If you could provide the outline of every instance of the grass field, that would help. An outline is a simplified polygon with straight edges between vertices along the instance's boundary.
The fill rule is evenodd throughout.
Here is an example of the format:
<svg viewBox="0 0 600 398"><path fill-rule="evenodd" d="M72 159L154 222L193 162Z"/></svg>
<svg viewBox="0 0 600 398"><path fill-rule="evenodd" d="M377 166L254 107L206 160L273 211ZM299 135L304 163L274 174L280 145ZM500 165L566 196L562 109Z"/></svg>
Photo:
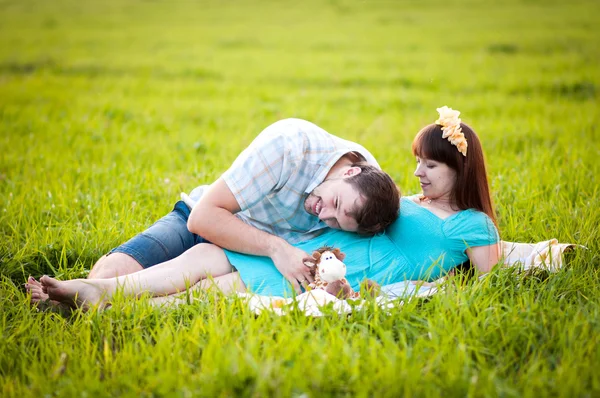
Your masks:
<svg viewBox="0 0 600 398"><path fill-rule="evenodd" d="M0 396L413 396L600 396L600 288L600 190L600 43L598 1L475 0L453 1L196 1L0 1ZM436 119L435 108L444 105L461 110L463 119L479 133L486 151L502 239L516 241L537 241L552 238L586 245L559 274L522 278L505 269L480 282L450 283L445 292L425 302L414 301L388 314L371 306L346 318L333 315L311 320L299 315L255 317L238 301L208 294L191 305L169 310L153 309L146 301L116 300L111 312L76 312L69 318L31 310L22 285L28 275L82 276L100 256L169 211L181 192L216 179L260 130L280 118L301 117L369 148L406 194L419 191L409 144L418 129Z"/></svg>

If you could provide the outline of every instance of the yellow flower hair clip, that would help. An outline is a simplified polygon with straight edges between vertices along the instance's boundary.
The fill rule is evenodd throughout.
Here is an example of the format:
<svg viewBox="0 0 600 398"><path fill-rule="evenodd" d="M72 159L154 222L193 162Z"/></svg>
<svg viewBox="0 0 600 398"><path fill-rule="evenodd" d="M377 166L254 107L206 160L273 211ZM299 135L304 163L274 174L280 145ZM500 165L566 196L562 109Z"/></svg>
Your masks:
<svg viewBox="0 0 600 398"><path fill-rule="evenodd" d="M461 120L459 117L460 112L452 109L446 106L437 109L439 116L438 120L435 121L435 124L442 126L443 133L442 137L448 139L452 145L455 145L460 153L466 157L468 144L460 126Z"/></svg>

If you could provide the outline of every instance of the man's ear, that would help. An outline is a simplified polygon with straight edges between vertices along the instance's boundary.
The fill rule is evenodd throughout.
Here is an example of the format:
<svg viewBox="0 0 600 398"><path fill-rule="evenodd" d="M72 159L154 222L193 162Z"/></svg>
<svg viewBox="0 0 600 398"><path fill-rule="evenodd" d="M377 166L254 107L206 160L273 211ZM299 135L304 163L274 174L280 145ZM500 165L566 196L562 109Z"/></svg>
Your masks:
<svg viewBox="0 0 600 398"><path fill-rule="evenodd" d="M355 166L347 169L342 175L343 178L347 178L350 177L355 176L361 173L362 169L360 167L356 166Z"/></svg>

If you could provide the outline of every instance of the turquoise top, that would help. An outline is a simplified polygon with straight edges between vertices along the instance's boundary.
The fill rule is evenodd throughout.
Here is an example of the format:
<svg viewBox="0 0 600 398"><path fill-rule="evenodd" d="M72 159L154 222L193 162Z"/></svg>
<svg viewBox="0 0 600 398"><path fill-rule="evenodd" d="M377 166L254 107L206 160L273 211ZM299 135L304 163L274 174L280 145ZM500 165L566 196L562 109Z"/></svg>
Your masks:
<svg viewBox="0 0 600 398"><path fill-rule="evenodd" d="M293 245L309 253L323 246L338 247L346 256L344 262L347 267L346 277L353 289L358 290L361 282L368 278L382 285L390 284L406 280L435 280L456 266L468 260L466 253L467 248L494 244L499 240L498 233L491 219L483 213L472 209L461 211L443 219L416 203L410 198L402 198L399 218L383 233L368 238L354 233L330 229L318 237ZM230 263L238 270L242 279L249 291L259 294L291 297L295 294L287 281L275 267L270 258L237 253L225 250Z"/></svg>

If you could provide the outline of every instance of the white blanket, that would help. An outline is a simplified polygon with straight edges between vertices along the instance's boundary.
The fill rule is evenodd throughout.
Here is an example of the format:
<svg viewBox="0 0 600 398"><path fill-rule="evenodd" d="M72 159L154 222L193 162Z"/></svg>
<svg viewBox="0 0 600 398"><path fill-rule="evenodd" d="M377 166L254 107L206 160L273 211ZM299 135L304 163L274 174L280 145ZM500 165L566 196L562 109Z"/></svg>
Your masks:
<svg viewBox="0 0 600 398"><path fill-rule="evenodd" d="M363 305L364 301L349 303L321 290L313 290L301 294L293 298L288 298L269 296L264 296L248 293L242 293L238 295L246 301L252 311L257 314L267 311L282 315L295 310L299 310L308 316L323 316L323 306L330 306L335 311L341 314L348 314L355 308L359 308ZM556 239L552 239L534 244L507 242L501 242L504 266L513 267L526 271L536 268L545 269L551 272L556 272L562 268L564 263L563 253L575 247L584 247L571 244L560 244ZM438 292L445 277L432 282L414 281L404 281L389 285L382 286L381 293L376 299L376 303L382 308L390 308L403 305L408 300L430 296Z"/></svg>

